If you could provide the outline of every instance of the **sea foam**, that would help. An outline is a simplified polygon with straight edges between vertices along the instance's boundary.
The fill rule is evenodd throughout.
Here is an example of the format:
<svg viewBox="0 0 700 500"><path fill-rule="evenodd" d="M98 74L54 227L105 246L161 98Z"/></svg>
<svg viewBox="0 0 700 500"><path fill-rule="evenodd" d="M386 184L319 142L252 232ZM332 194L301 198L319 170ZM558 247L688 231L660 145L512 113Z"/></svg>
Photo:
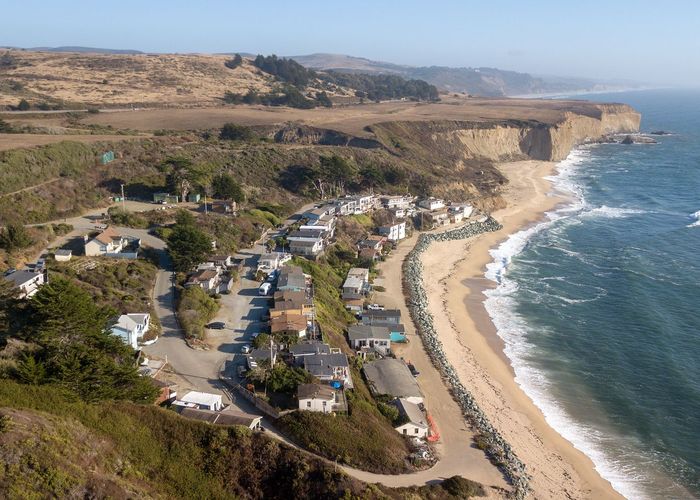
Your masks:
<svg viewBox="0 0 700 500"><path fill-rule="evenodd" d="M601 476L608 480L619 493L629 498L647 498L640 484L644 479L637 476L628 463L623 463L606 453L605 444L611 437L594 428L577 421L562 408L552 394L552 384L546 373L531 362L534 348L527 340L528 326L524 318L517 313L517 302L515 297L519 289L518 282L507 277L507 272L513 258L523 251L536 234L558 223L566 223L568 219L577 219L581 217L603 217L614 218L642 214L642 210L604 206L591 207L587 204L582 187L575 182L576 171L590 156L590 148L580 148L571 152L569 156L557 165L557 174L549 177L554 189L569 196L572 200L569 204L547 214L544 221L515 233L497 247L491 250L492 262L486 266L485 277L499 284L496 288L485 291L486 298L484 305L505 345L504 350L514 369L516 382L543 413L548 424L590 458ZM700 210L696 215L700 226Z"/></svg>
<svg viewBox="0 0 700 500"><path fill-rule="evenodd" d="M694 218L696 222L691 223L685 227L691 228L689 227L699 227L700 225L700 210L699 210L690 215L690 217Z"/></svg>

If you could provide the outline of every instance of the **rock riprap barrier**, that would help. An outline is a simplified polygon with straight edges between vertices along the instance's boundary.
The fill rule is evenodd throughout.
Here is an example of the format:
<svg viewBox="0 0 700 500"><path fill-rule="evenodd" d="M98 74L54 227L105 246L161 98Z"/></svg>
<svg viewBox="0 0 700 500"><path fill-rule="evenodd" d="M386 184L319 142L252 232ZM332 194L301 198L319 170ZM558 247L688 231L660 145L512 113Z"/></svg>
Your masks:
<svg viewBox="0 0 700 500"><path fill-rule="evenodd" d="M457 240L465 239L486 232L497 231L503 227L493 218L489 217L481 222L472 222L455 229L439 233L425 233L421 234L415 247L408 255L403 266L403 276L409 310L418 332L436 368L440 371L454 398L461 408L467 420L478 433L478 444L487 454L492 462L499 466L514 489L513 494L515 498L522 499L528 494L530 477L523 462L516 455L510 445L493 426L484 412L480 409L472 395L461 382L454 367L449 363L442 344L435 329L433 317L428 310L428 301L423 282L423 268L420 257L434 242Z"/></svg>

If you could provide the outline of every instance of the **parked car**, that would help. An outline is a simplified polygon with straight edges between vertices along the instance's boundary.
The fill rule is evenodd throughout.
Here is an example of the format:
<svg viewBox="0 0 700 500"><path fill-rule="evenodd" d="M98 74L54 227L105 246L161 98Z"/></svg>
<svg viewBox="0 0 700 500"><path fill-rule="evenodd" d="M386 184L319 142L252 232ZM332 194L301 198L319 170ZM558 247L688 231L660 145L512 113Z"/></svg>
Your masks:
<svg viewBox="0 0 700 500"><path fill-rule="evenodd" d="M368 310L384 310L385 308L385 307L379 304L368 304L367 307Z"/></svg>
<svg viewBox="0 0 700 500"><path fill-rule="evenodd" d="M272 288L271 284L266 282L259 286L259 295L264 296L265 296L269 295Z"/></svg>
<svg viewBox="0 0 700 500"><path fill-rule="evenodd" d="M418 376L420 373L415 367L412 363L407 363L407 365L410 371L414 377L418 377Z"/></svg>
<svg viewBox="0 0 700 500"><path fill-rule="evenodd" d="M250 353L252 349L250 345L244 345L241 352L244 354L246 354Z"/></svg>
<svg viewBox="0 0 700 500"><path fill-rule="evenodd" d="M226 328L226 323L224 322L213 322L207 325L208 330L209 329L215 329L222 330Z"/></svg>

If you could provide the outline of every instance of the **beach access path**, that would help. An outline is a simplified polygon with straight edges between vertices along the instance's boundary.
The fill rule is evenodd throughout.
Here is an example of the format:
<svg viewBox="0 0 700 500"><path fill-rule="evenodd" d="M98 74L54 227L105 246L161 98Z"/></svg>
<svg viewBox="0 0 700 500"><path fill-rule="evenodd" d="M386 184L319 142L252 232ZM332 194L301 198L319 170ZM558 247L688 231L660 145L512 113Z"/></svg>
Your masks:
<svg viewBox="0 0 700 500"><path fill-rule="evenodd" d="M434 243L421 256L429 309L449 361L456 370L463 384L471 392L481 409L525 464L532 478L530 484L535 498L621 498L599 474L591 460L549 426L542 413L515 381L513 369L503 352L503 343L483 305L485 289L495 285L484 277L485 267L493 258L488 251L512 234L540 220L544 213L565 200L551 194L551 186L545 178L553 173L556 163L527 161L500 165L500 169L510 181L503 194L508 206L492 214L504 227L497 232L485 233L469 239Z"/></svg>

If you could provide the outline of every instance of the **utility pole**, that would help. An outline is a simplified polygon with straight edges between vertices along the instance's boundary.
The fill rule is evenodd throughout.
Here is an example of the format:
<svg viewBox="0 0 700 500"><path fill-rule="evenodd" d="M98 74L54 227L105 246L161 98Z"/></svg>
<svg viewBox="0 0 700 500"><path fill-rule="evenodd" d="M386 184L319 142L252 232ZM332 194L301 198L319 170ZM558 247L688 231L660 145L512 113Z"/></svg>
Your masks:
<svg viewBox="0 0 700 500"><path fill-rule="evenodd" d="M204 204L205 216L208 215L207 200L207 194L205 189L204 194Z"/></svg>
<svg viewBox="0 0 700 500"><path fill-rule="evenodd" d="M126 211L125 204L125 203L124 184L121 184L121 191L122 203L122 207L123 211Z"/></svg>

